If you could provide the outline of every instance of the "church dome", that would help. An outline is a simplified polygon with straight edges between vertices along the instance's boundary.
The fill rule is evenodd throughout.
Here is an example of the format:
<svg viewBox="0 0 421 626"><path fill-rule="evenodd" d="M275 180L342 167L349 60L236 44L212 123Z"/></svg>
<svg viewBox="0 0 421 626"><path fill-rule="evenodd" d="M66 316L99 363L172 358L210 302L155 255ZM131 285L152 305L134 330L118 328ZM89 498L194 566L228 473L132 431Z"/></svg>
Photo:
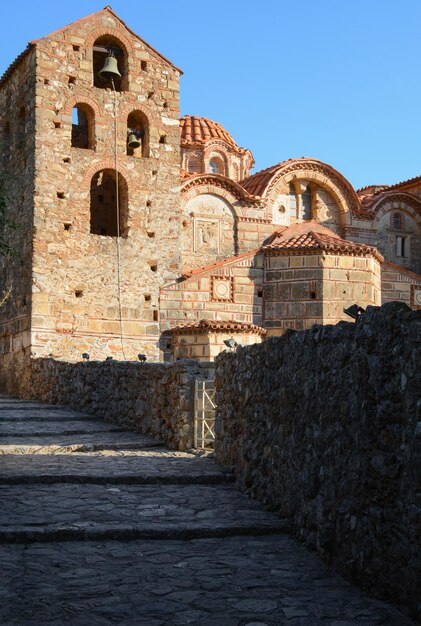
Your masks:
<svg viewBox="0 0 421 626"><path fill-rule="evenodd" d="M245 150L239 147L230 134L222 125L209 119L203 117L191 116L187 115L180 119L181 135L181 145L184 147L192 147L202 145L215 139L223 141L228 144L238 152L244 152Z"/></svg>

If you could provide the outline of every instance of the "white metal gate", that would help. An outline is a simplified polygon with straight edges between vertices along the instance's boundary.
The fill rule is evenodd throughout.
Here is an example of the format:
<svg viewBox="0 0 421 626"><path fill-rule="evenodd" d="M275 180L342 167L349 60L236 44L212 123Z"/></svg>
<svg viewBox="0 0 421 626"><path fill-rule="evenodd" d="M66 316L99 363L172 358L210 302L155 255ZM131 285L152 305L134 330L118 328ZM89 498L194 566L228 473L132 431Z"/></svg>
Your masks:
<svg viewBox="0 0 421 626"><path fill-rule="evenodd" d="M207 448L213 448L215 436L215 393L214 380L195 380L194 424L194 444L196 448L206 449Z"/></svg>

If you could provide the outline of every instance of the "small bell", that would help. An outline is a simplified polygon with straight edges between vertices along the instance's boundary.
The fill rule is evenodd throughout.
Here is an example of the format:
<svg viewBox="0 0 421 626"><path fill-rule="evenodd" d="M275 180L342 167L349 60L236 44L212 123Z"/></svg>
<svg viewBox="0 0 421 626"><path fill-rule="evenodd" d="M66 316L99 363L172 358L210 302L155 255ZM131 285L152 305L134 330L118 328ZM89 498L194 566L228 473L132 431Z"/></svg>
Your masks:
<svg viewBox="0 0 421 626"><path fill-rule="evenodd" d="M127 144L129 149L135 149L141 146L141 143L134 133L133 132L128 135Z"/></svg>
<svg viewBox="0 0 421 626"><path fill-rule="evenodd" d="M103 68L100 70L99 75L102 78L106 80L121 79L121 75L118 69L118 65L117 60L111 52L110 52L105 61Z"/></svg>

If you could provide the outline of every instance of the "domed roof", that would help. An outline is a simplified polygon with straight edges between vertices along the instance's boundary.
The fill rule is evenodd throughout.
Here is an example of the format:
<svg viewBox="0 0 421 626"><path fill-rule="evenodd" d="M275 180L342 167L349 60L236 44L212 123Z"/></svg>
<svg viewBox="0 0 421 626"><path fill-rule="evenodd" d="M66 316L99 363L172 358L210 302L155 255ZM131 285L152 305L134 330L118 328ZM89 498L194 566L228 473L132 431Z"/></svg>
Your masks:
<svg viewBox="0 0 421 626"><path fill-rule="evenodd" d="M227 143L237 151L245 152L244 148L240 148L225 128L220 124L204 117L191 116L187 115L180 119L181 135L181 146L193 146L203 144L213 139L221 140Z"/></svg>

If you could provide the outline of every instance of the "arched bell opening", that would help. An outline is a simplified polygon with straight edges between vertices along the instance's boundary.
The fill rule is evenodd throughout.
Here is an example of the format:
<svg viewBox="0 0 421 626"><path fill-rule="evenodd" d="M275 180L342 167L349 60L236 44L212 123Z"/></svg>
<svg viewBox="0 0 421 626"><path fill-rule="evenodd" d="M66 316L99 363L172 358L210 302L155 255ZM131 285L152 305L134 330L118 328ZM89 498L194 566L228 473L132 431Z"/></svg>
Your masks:
<svg viewBox="0 0 421 626"><path fill-rule="evenodd" d="M105 35L98 38L93 45L93 86L100 88L112 88L112 82L114 82L114 87L116 91L123 91L128 90L127 52L122 43L115 37L109 35Z"/></svg>
<svg viewBox="0 0 421 626"><path fill-rule="evenodd" d="M127 155L141 158L145 158L149 157L149 122L147 116L141 111L134 111L129 114L127 121L127 145L126 147Z"/></svg>
<svg viewBox="0 0 421 626"><path fill-rule="evenodd" d="M83 104L76 104L72 110L72 122L71 145L73 147L85 149L95 149L95 115L93 110L89 105Z"/></svg>
<svg viewBox="0 0 421 626"><path fill-rule="evenodd" d="M91 180L90 193L90 230L91 234L114 237L118 236L123 237L127 237L128 233L128 191L127 182L119 172L117 177L118 189L117 195L116 174L115 170L109 169L103 169L94 174Z"/></svg>

